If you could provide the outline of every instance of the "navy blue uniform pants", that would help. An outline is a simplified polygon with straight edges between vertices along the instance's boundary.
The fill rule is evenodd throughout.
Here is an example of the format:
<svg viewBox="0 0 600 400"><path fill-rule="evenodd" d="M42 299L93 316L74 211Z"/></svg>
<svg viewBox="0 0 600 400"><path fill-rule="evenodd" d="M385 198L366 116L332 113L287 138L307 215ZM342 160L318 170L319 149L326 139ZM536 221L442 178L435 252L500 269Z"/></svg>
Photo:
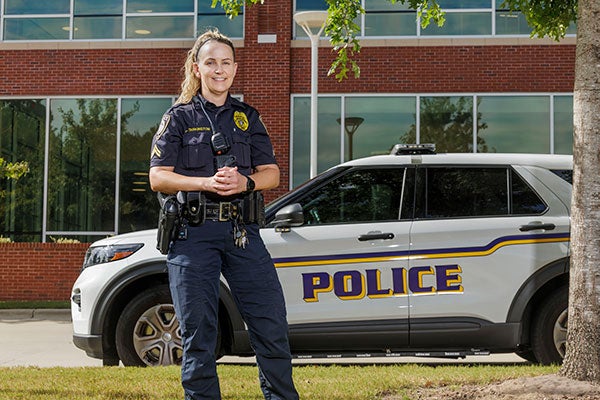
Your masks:
<svg viewBox="0 0 600 400"><path fill-rule="evenodd" d="M232 222L207 221L200 226L188 228L188 239L173 242L167 259L170 287L176 313L179 320L183 343L182 382L186 399L221 399L219 383L216 371L215 349L218 330L218 306L220 279L221 272L228 284L241 314L248 327L251 344L255 352L259 371L259 380L265 399L280 400L293 400L299 398L293 383L285 304L281 286L271 258L262 241L256 224L245 225L249 241L244 249L234 246Z"/></svg>

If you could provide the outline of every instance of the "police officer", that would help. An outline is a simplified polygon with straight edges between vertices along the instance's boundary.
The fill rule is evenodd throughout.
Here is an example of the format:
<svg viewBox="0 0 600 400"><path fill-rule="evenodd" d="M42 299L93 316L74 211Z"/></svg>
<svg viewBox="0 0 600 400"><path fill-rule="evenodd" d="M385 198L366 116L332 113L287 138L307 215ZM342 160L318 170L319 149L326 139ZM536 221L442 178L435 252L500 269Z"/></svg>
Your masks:
<svg viewBox="0 0 600 400"><path fill-rule="evenodd" d="M154 191L170 194L177 193L183 209L183 221L177 229L177 238L170 245L167 262L171 292L181 331L183 348L182 381L186 399L221 399L214 352L217 340L220 273L227 280L239 310L248 327L250 340L256 355L261 389L266 399L299 399L293 383L285 305L281 287L271 258L259 234L256 191L274 188L279 184L279 171L268 134L257 111L248 105L231 97L229 91L237 70L234 46L226 36L213 29L201 35L188 53L180 97L163 117L153 140L151 153L150 184Z"/></svg>

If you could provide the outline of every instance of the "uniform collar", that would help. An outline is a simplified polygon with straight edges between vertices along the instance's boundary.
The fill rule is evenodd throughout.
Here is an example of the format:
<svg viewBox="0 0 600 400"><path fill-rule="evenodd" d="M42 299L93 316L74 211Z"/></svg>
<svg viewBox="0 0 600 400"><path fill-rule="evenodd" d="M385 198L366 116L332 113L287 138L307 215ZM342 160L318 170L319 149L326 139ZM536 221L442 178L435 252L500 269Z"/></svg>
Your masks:
<svg viewBox="0 0 600 400"><path fill-rule="evenodd" d="M209 101L200 94L196 94L192 99L195 104L199 104L201 102L207 110L208 109L215 111L213 110L231 108L232 104L232 98L230 94L228 94L224 104L221 106L217 106L213 103Z"/></svg>

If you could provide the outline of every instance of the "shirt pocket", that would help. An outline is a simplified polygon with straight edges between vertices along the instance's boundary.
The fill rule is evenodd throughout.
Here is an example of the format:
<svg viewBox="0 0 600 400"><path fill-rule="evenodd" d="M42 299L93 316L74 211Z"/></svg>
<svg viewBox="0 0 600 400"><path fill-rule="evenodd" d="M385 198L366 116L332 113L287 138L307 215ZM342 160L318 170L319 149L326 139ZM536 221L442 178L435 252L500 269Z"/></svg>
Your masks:
<svg viewBox="0 0 600 400"><path fill-rule="evenodd" d="M197 169L208 166L212 166L212 160L213 158L210 140L211 135L207 132L193 132L195 133L190 133L184 136L183 140L182 163L185 169Z"/></svg>
<svg viewBox="0 0 600 400"><path fill-rule="evenodd" d="M245 133L238 133L237 131L232 134L232 151L233 155L235 155L239 170L246 170L251 168L251 156L250 139L249 134ZM239 171L244 172L249 173L249 171Z"/></svg>

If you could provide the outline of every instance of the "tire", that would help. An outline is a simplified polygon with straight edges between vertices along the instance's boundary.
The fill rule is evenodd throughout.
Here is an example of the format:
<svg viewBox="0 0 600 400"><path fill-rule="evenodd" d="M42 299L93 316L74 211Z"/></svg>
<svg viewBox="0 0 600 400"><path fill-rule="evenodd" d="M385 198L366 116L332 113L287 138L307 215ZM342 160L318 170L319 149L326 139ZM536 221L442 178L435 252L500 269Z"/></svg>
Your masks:
<svg viewBox="0 0 600 400"><path fill-rule="evenodd" d="M545 365L556 364L561 364L565 354L568 317L568 287L565 286L553 292L542 302L534 319L532 329L532 335L531 340L533 353L538 362Z"/></svg>
<svg viewBox="0 0 600 400"><path fill-rule="evenodd" d="M150 288L133 298L130 303L126 306L117 323L116 330L116 346L119 357L125 366L151 366L181 364L183 353L179 328L179 323L175 315L168 285L163 285Z"/></svg>

